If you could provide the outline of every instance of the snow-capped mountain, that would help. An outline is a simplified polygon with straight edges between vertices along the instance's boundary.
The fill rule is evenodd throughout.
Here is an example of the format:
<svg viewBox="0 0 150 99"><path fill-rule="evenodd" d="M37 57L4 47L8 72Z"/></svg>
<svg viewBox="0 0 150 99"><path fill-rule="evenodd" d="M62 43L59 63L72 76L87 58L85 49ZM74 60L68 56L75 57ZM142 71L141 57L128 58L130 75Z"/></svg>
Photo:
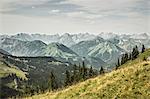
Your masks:
<svg viewBox="0 0 150 99"><path fill-rule="evenodd" d="M114 44L115 44L121 48L128 52L131 52L133 47L137 46L136 45L140 47L141 47L142 43L141 42L137 42L136 40L129 38L123 39L117 38L113 38L108 40L113 43Z"/></svg>
<svg viewBox="0 0 150 99"><path fill-rule="evenodd" d="M86 33L80 33L78 34L74 34L73 33L72 38L75 43L78 43L82 41L86 41L91 40L97 38L97 36L92 34Z"/></svg>
<svg viewBox="0 0 150 99"><path fill-rule="evenodd" d="M59 35L58 34L54 35L50 35L40 34L31 34L23 33L19 33L19 34L7 36L7 38L16 39L23 41L29 41L40 40L47 44L51 43L52 42L58 42L59 38Z"/></svg>
<svg viewBox="0 0 150 99"><path fill-rule="evenodd" d="M88 33L83 34L83 33L76 34L72 34L66 33L62 35L56 34L57 35L53 35L37 34L31 34L22 33L18 34L9 36L4 35L0 35L0 38L6 38L17 39L23 41L29 41L40 40L47 44L55 42L60 43L68 47L69 47L75 44L80 42L81 41L91 40L95 38L96 38L96 36Z"/></svg>
<svg viewBox="0 0 150 99"><path fill-rule="evenodd" d="M137 45L139 48L140 51L143 44L144 44L146 48L150 48L150 36L148 34L144 33L145 34L140 34L134 35L136 34L132 35L121 35L117 37L113 38L109 38L111 39L107 40L117 45L123 49L129 52L131 52L133 47L135 47Z"/></svg>
<svg viewBox="0 0 150 99"><path fill-rule="evenodd" d="M141 34L136 34L130 35L130 38L137 39L150 39L149 36L150 38L150 35L146 34L148 33L143 33Z"/></svg>
<svg viewBox="0 0 150 99"><path fill-rule="evenodd" d="M119 36L119 35L112 33L105 33L103 32L101 33L97 36L101 37L106 40L113 38L115 38Z"/></svg>
<svg viewBox="0 0 150 99"><path fill-rule="evenodd" d="M130 35L125 34L119 35L112 33L102 33L104 32L100 33L99 35L95 35L87 33L72 34L66 33L62 35L57 34L55 35L38 34L30 34L22 33L14 35L9 36L7 35L0 35L0 38L8 38L17 39L23 41L30 41L39 40L47 44L55 42L60 43L68 47L70 47L82 41L87 41L95 39L99 37L104 39L107 40L111 41L113 39L119 39L121 41L126 41L130 39L131 43L134 42L135 42L147 45L149 48L150 46L149 42L150 40L150 35L146 34L148 33L138 34L134 34ZM126 48L127 50L129 49L127 48Z"/></svg>

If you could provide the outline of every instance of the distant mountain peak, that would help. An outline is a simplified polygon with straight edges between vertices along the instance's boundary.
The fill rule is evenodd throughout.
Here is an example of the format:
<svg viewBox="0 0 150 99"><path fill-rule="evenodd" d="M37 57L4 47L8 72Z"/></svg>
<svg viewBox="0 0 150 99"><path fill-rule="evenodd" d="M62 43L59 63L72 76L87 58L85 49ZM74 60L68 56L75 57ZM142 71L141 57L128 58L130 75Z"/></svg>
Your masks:
<svg viewBox="0 0 150 99"><path fill-rule="evenodd" d="M71 57L69 58L79 56L77 54L70 49L64 45L59 43L50 43L52 44L48 44L48 46L46 48L45 55L48 56L49 55L55 57L67 58Z"/></svg>

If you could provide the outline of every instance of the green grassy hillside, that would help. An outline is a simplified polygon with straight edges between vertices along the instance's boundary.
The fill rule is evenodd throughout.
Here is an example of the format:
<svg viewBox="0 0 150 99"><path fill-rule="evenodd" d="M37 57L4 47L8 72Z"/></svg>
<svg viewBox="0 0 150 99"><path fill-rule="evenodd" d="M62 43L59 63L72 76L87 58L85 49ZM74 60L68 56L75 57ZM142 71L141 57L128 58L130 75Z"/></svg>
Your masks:
<svg viewBox="0 0 150 99"><path fill-rule="evenodd" d="M1 88L0 93L0 98L6 98L8 96L12 96L16 95L16 94L21 92L23 90L19 90L18 86L20 86L19 81L17 80L21 79L24 80L28 80L28 78L26 76L27 73L22 71L23 70L21 70L16 66L12 65L14 64L8 64L5 60L4 61L2 57L0 57L0 90Z"/></svg>
<svg viewBox="0 0 150 99"><path fill-rule="evenodd" d="M112 98L116 99L120 98L121 99L150 99L150 61L143 61L143 57L149 57L150 55L150 50L148 50L142 54L141 53L137 59L133 61L129 61L125 64L121 66L118 70L113 70L112 72L101 75L95 78L90 79L85 81L69 87L63 90L58 91L54 92L48 92L44 94L35 95L31 97L27 97L27 98L32 99L112 99Z"/></svg>
<svg viewBox="0 0 150 99"><path fill-rule="evenodd" d="M10 74L16 74L16 76L25 80L27 80L27 78L25 74L27 74L27 73L22 71L18 68L15 66L11 65L7 66L7 64L1 60L0 61L0 78L8 76Z"/></svg>

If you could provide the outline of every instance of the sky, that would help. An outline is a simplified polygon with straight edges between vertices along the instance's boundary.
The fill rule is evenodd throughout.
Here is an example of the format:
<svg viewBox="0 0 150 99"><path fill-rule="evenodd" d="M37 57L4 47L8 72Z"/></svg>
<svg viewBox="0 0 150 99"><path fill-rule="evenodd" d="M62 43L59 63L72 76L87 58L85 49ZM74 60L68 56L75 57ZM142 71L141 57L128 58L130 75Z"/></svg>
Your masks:
<svg viewBox="0 0 150 99"><path fill-rule="evenodd" d="M0 0L0 34L14 34L22 32L25 33L40 33L44 34L69 33L87 33L85 32L96 34L103 32L126 33L141 33L145 32L150 33L150 0Z"/></svg>

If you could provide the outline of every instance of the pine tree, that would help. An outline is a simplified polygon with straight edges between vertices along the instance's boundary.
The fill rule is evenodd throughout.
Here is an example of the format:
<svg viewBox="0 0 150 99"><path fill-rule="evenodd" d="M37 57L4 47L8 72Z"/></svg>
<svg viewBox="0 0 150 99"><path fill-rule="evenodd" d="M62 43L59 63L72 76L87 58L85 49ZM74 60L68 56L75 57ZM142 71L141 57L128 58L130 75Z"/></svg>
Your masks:
<svg viewBox="0 0 150 99"><path fill-rule="evenodd" d="M82 70L82 76L85 81L87 74L87 67L86 69L85 64L83 60L82 67L83 65Z"/></svg>
<svg viewBox="0 0 150 99"><path fill-rule="evenodd" d="M89 77L93 77L94 76L94 72L92 67L91 65L89 72Z"/></svg>
<svg viewBox="0 0 150 99"><path fill-rule="evenodd" d="M133 48L132 55L132 60L136 59L139 54L138 47L137 46Z"/></svg>
<svg viewBox="0 0 150 99"><path fill-rule="evenodd" d="M133 54L129 53L129 57L128 60L131 60L132 59L132 55Z"/></svg>
<svg viewBox="0 0 150 99"><path fill-rule="evenodd" d="M125 52L124 59L125 60L124 63L126 63L127 62L129 57L127 52L126 54Z"/></svg>
<svg viewBox="0 0 150 99"><path fill-rule="evenodd" d="M116 64L115 69L117 70L119 66Z"/></svg>
<svg viewBox="0 0 150 99"><path fill-rule="evenodd" d="M137 49L133 48L132 55L132 60L136 58L135 57L136 51L135 50Z"/></svg>
<svg viewBox="0 0 150 99"><path fill-rule="evenodd" d="M142 49L141 53L145 52L145 47L146 46L142 45Z"/></svg>
<svg viewBox="0 0 150 99"><path fill-rule="evenodd" d="M120 59L118 57L118 63L116 65L116 71L120 65Z"/></svg>
<svg viewBox="0 0 150 99"><path fill-rule="evenodd" d="M50 77L50 81L49 82L51 91L52 90L53 90L57 87L56 84L55 76L54 76L53 72L51 72Z"/></svg>
<svg viewBox="0 0 150 99"><path fill-rule="evenodd" d="M117 65L119 68L120 64L120 59L118 57L118 63Z"/></svg>
<svg viewBox="0 0 150 99"><path fill-rule="evenodd" d="M125 54L123 54L121 58L121 64L122 66L125 62Z"/></svg>
<svg viewBox="0 0 150 99"><path fill-rule="evenodd" d="M137 46L137 44L135 48L136 50L136 59L139 54L139 51Z"/></svg>
<svg viewBox="0 0 150 99"><path fill-rule="evenodd" d="M79 70L78 77L78 81L82 79L82 68L80 64L79 63L78 72Z"/></svg>
<svg viewBox="0 0 150 99"><path fill-rule="evenodd" d="M73 76L71 77L71 81L72 83L77 81L78 80L77 67L75 63L73 71Z"/></svg>
<svg viewBox="0 0 150 99"><path fill-rule="evenodd" d="M101 67L99 73L102 74L104 73L104 70L102 66Z"/></svg>
<svg viewBox="0 0 150 99"><path fill-rule="evenodd" d="M65 86L66 86L71 84L71 80L70 82L71 78L70 74L68 70L66 70L66 75L65 82Z"/></svg>

